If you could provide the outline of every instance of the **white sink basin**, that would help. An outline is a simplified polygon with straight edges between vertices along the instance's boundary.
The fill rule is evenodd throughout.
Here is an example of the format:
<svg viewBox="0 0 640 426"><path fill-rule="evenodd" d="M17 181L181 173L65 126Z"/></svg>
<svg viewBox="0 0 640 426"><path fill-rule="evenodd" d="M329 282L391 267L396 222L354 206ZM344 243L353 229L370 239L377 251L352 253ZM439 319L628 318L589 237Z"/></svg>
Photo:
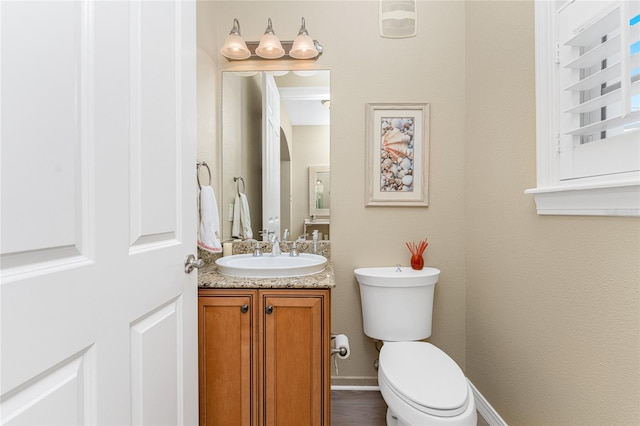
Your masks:
<svg viewBox="0 0 640 426"><path fill-rule="evenodd" d="M275 257L267 253L261 256L254 256L251 254L246 254L227 256L220 258L216 261L219 273L229 276L259 278L269 278L292 277L310 275L323 271L328 260L323 256L305 253L302 253L297 256L290 256L287 252Z"/></svg>

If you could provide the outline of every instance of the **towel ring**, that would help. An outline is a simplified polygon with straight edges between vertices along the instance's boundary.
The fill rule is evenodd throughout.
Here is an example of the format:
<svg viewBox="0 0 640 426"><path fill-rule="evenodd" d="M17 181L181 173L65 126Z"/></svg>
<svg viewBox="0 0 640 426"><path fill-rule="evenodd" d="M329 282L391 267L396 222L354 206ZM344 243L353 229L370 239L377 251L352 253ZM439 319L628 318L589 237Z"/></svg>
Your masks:
<svg viewBox="0 0 640 426"><path fill-rule="evenodd" d="M239 194L241 193L240 188L240 184L237 182L240 181L242 182L242 193L244 193L246 189L244 179L240 176L236 177L235 175L233 179L235 183L236 182L237 189L237 193Z"/></svg>
<svg viewBox="0 0 640 426"><path fill-rule="evenodd" d="M211 172L208 164L204 161L200 162L197 162L197 179L198 187L202 186L200 182L199 176L200 168L204 166L207 170L209 179L208 185L212 184L211 183Z"/></svg>

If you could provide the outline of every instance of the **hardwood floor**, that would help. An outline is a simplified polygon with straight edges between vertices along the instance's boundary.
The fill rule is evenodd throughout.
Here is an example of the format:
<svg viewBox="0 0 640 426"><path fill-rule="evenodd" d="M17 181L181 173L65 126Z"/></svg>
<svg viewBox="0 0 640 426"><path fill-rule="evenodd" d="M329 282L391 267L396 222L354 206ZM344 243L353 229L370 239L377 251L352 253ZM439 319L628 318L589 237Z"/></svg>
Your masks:
<svg viewBox="0 0 640 426"><path fill-rule="evenodd" d="M355 390L339 391L331 391L331 426L386 426L386 411L387 407L379 392L375 391L359 391Z"/></svg>
<svg viewBox="0 0 640 426"><path fill-rule="evenodd" d="M331 392L331 426L386 426L386 411L387 407L380 393L376 391L367 391L335 390ZM478 414L477 426L488 426L488 423Z"/></svg>

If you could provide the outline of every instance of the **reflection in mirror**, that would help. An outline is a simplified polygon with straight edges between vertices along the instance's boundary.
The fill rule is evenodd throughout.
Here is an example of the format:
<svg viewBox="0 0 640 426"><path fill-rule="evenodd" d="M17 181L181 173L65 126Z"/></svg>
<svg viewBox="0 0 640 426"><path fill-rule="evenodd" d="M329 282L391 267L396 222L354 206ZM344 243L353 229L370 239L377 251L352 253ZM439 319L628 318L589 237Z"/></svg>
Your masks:
<svg viewBox="0 0 640 426"><path fill-rule="evenodd" d="M309 209L311 217L330 217L330 171L329 166L309 166Z"/></svg>
<svg viewBox="0 0 640 426"><path fill-rule="evenodd" d="M235 202L238 190L233 181L234 176L242 176L245 183L245 193L250 214L253 238L260 239L262 230L275 233L280 239L285 229L289 230L290 240L304 234L305 220L309 222L312 215L329 220L330 186L329 167L321 178L322 186L313 190L321 189L320 198L313 208L310 203L309 169L318 164L329 164L329 126L330 72L325 70L308 71L264 71L237 73L228 71L222 73L222 188L221 192L222 228L223 239L244 236L232 234Z"/></svg>

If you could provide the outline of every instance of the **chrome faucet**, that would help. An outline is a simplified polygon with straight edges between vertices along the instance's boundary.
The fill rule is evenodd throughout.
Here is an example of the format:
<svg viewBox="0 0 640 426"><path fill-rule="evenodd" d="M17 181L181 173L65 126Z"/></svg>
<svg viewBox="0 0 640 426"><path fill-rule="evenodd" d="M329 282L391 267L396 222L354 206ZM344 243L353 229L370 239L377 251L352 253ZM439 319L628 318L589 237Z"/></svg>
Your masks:
<svg viewBox="0 0 640 426"><path fill-rule="evenodd" d="M256 241L256 243L253 252L253 256L262 256L263 253L262 252L259 241Z"/></svg>
<svg viewBox="0 0 640 426"><path fill-rule="evenodd" d="M272 256L277 256L281 255L281 252L278 238L275 234L271 236L271 240L270 240L272 247L271 252Z"/></svg>
<svg viewBox="0 0 640 426"><path fill-rule="evenodd" d="M300 256L297 248L297 241L293 241L289 252L289 256L294 257Z"/></svg>

